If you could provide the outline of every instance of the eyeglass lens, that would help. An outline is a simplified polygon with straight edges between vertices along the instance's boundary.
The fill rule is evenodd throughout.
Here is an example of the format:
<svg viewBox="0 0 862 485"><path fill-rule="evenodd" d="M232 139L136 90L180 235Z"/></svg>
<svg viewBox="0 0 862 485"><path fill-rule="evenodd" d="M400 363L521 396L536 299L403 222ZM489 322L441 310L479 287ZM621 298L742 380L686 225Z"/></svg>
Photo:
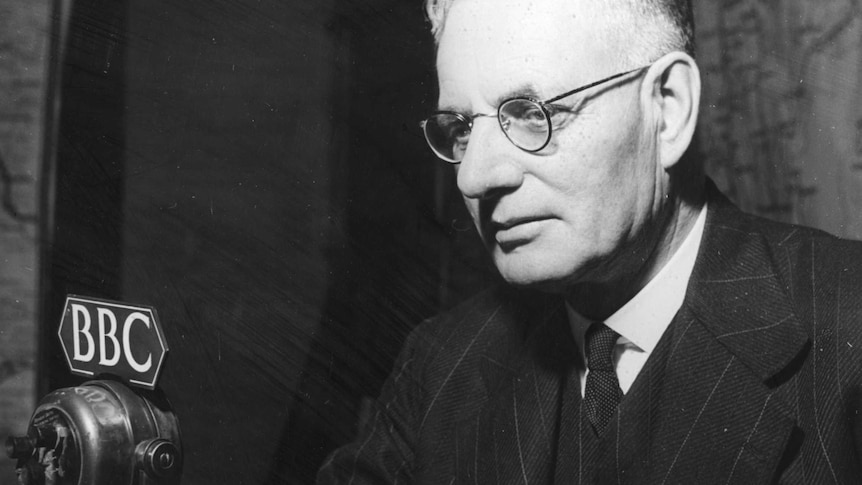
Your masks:
<svg viewBox="0 0 862 485"><path fill-rule="evenodd" d="M454 113L436 113L427 119L424 125L424 134L429 145L440 158L451 163L459 163L464 155L471 130L470 122L464 117Z"/></svg>
<svg viewBox="0 0 862 485"><path fill-rule="evenodd" d="M537 151L545 147L549 140L550 134L550 126L547 112L536 102L526 99L517 98L507 101L499 107L499 120L501 128L512 143L523 150L531 152Z"/></svg>
<svg viewBox="0 0 862 485"><path fill-rule="evenodd" d="M521 149L532 152L540 150L548 143L550 136L550 127L547 113L540 104L528 99L517 98L505 102L498 110L498 120L501 128L511 142ZM458 163L463 159L471 132L471 122L464 116L454 113L443 112L432 115L424 124L425 137L433 151L441 158L451 163Z"/></svg>

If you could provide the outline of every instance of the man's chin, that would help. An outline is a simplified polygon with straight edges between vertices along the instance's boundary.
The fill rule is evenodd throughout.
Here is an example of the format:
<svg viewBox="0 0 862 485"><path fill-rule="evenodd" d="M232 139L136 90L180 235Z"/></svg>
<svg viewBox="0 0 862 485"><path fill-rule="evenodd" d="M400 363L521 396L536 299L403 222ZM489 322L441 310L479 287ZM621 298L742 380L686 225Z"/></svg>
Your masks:
<svg viewBox="0 0 862 485"><path fill-rule="evenodd" d="M572 284L573 276L569 273L561 271L559 266L553 267L547 267L538 262L522 261L512 261L513 258L505 258L501 260L495 257L495 263L498 271L504 280L512 286L555 293L564 291L566 287Z"/></svg>
<svg viewBox="0 0 862 485"><path fill-rule="evenodd" d="M566 292L574 285L590 281L600 280L606 273L596 262L600 260L595 255L558 250L558 247L551 247L536 244L523 246L514 251L506 252L499 247L490 248L492 259L500 275L510 285L550 292Z"/></svg>

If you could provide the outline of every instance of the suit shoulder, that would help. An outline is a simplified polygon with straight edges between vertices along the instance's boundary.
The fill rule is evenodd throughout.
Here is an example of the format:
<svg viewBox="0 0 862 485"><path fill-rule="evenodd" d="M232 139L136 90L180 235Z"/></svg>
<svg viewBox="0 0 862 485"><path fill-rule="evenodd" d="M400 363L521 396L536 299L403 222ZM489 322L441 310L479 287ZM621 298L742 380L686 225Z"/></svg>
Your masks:
<svg viewBox="0 0 862 485"><path fill-rule="evenodd" d="M816 320L824 329L838 325L845 334L859 337L862 345L862 242L840 238L821 230L808 227L762 220L762 231L771 248L773 260L788 285L788 290L800 314L807 315L811 321Z"/></svg>
<svg viewBox="0 0 862 485"><path fill-rule="evenodd" d="M838 237L820 229L799 225L776 222L754 216L750 216L756 220L761 231L774 251L782 252L786 255L811 254L812 263L821 266L839 268L846 273L858 273L862 266L862 242Z"/></svg>
<svg viewBox="0 0 862 485"><path fill-rule="evenodd" d="M479 331L484 324L489 318L493 320L493 316L506 304L506 289L499 287L494 287L485 290L459 303L455 306L421 323L420 327L426 333L436 335L440 338L445 338L453 333L459 333L465 336Z"/></svg>
<svg viewBox="0 0 862 485"><path fill-rule="evenodd" d="M785 256L808 252L812 248L819 249L821 257L829 258L844 259L850 262L862 263L862 242L838 237L820 229L801 225L776 221L741 211L733 207L732 211L722 214L721 221L727 221L729 217L735 219L729 228L739 232L758 237L775 253L781 253ZM718 210L727 210L725 206Z"/></svg>
<svg viewBox="0 0 862 485"><path fill-rule="evenodd" d="M466 373L475 372L479 361L484 357L494 362L508 362L517 353L523 351L525 343L535 329L544 327L542 323L558 313L561 307L561 299L552 295L531 292L500 285L479 293L449 310L423 322L417 327L408 339L407 347L411 346L419 350L419 365L432 374L442 369L453 372Z"/></svg>
<svg viewBox="0 0 862 485"><path fill-rule="evenodd" d="M504 287L494 287L471 297L452 308L419 324L408 339L409 343L423 347L430 358L447 361L449 356L457 356L471 350L480 350L487 346L488 341L509 331L507 317L512 311L511 292Z"/></svg>

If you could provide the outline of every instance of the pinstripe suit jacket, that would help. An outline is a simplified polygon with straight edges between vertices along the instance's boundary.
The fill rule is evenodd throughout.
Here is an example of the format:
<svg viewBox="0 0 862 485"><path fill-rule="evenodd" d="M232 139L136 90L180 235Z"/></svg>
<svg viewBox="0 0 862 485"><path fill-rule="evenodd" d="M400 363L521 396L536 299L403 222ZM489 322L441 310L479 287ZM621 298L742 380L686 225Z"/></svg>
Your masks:
<svg viewBox="0 0 862 485"><path fill-rule="evenodd" d="M356 442L334 452L319 473L318 483L386 484L391 483L524 483L535 484L558 483L862 483L862 244L840 240L818 231L775 223L743 214L713 188L704 237L683 306L619 407L619 413L599 440L583 424L574 371L576 352L562 304L556 297L500 288L485 292L450 312L421 325L410 335L378 402L377 412Z"/></svg>

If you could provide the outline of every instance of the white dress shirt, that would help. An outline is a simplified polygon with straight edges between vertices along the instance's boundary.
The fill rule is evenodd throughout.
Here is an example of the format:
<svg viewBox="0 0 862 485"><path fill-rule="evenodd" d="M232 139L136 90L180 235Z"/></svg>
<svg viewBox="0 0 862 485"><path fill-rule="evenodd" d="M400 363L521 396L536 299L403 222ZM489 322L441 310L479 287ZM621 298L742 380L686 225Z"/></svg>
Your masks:
<svg viewBox="0 0 862 485"><path fill-rule="evenodd" d="M694 225L678 249L654 278L621 308L603 322L620 335L614 350L614 359L617 376L623 393L627 393L629 389L663 334L682 305L689 280L692 272L704 229L707 209L704 204ZM585 356L584 343L586 330L592 322L579 314L567 304L568 316L581 356ZM584 394L587 373L586 362L582 362L580 373L581 394Z"/></svg>

